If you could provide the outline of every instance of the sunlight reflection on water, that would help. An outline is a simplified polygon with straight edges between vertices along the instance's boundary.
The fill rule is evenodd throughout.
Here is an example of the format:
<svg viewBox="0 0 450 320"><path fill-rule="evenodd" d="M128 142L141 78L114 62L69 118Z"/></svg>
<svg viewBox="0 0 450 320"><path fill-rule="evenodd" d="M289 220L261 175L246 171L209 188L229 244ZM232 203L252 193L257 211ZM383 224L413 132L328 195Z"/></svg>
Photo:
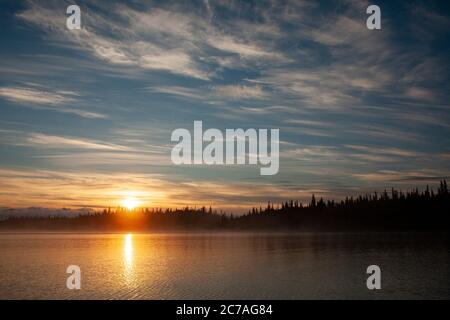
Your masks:
<svg viewBox="0 0 450 320"><path fill-rule="evenodd" d="M128 234L124 235L123 255L124 275L125 281L128 287L133 288L135 285L134 262L133 257L134 253L133 240L133 235L131 234Z"/></svg>
<svg viewBox="0 0 450 320"><path fill-rule="evenodd" d="M124 262L127 272L132 272L133 264L133 235L131 234L126 234L124 240Z"/></svg>
<svg viewBox="0 0 450 320"><path fill-rule="evenodd" d="M0 234L0 299L40 299L45 298L84 299L246 299L363 298L448 298L450 294L447 283L450 267L448 243L405 236L369 236L326 234L130 234ZM383 267L383 289L376 293L369 291L365 286L367 266L376 263ZM82 271L82 289L74 291L66 288L66 267L71 264L79 265Z"/></svg>

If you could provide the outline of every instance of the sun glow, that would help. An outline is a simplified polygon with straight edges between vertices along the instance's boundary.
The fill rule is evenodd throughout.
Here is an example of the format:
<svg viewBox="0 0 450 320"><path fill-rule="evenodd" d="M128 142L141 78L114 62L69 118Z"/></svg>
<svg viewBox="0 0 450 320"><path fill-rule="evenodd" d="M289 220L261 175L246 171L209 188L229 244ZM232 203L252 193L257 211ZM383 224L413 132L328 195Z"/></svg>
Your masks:
<svg viewBox="0 0 450 320"><path fill-rule="evenodd" d="M122 205L129 210L133 210L134 209L139 205L139 201L136 198L132 197L128 197L122 200Z"/></svg>

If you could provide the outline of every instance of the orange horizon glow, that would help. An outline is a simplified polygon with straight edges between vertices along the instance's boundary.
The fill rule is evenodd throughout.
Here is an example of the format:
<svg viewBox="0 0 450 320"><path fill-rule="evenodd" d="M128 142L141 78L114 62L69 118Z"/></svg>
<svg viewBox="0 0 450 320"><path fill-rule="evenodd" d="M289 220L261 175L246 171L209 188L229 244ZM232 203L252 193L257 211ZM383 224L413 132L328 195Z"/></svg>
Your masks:
<svg viewBox="0 0 450 320"><path fill-rule="evenodd" d="M327 189L318 188L299 190L278 186L240 182L219 183L208 181L175 182L160 176L149 174L134 174L128 173L110 174L94 172L69 172L37 170L0 169L0 186L3 192L0 196L0 207L7 208L22 208L77 209L88 208L94 210L100 210L120 207L132 210L139 208L168 208L173 209L187 207L211 207L216 210L223 210L227 212L245 213L252 208L267 205L267 195L282 194L287 199L296 199L308 201L313 193L318 197L332 198Z"/></svg>

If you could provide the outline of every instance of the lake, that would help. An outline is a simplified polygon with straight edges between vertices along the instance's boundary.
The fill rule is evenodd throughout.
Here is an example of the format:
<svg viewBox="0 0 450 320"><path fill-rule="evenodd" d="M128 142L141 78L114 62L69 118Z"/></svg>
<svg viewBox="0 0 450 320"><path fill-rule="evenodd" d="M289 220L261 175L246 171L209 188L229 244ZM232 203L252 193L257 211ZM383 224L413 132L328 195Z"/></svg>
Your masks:
<svg viewBox="0 0 450 320"><path fill-rule="evenodd" d="M444 236L439 239L409 234L351 234L250 234L242 233L103 234L0 234L0 299L335 299L450 299L449 280L450 271L449 244ZM366 286L366 270L369 265L378 265L381 269L382 290L368 290ZM70 265L78 265L81 269L81 290L66 289L66 268Z"/></svg>

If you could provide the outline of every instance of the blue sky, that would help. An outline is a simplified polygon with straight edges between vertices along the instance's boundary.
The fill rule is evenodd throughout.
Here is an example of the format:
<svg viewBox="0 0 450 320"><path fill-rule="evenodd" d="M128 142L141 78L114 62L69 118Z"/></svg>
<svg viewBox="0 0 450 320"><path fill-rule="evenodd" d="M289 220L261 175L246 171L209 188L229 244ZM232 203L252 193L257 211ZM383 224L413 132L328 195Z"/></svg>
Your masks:
<svg viewBox="0 0 450 320"><path fill-rule="evenodd" d="M89 207L113 206L129 195L139 198L142 204L153 206L211 205L229 210L239 210L270 201L277 202L293 198L307 201L312 193L331 199L394 187L403 189L437 183L450 175L450 89L450 9L447 1L224 1L187 1L126 2L102 1L1 1L0 28L0 206ZM171 132L177 128L192 128L194 120L202 120L204 128L280 128L280 172L274 176L260 176L258 166L175 166L170 162ZM65 25L67 5L74 3L81 7L82 30L68 30ZM380 5L382 14L382 30L367 30L365 9L371 4Z"/></svg>

